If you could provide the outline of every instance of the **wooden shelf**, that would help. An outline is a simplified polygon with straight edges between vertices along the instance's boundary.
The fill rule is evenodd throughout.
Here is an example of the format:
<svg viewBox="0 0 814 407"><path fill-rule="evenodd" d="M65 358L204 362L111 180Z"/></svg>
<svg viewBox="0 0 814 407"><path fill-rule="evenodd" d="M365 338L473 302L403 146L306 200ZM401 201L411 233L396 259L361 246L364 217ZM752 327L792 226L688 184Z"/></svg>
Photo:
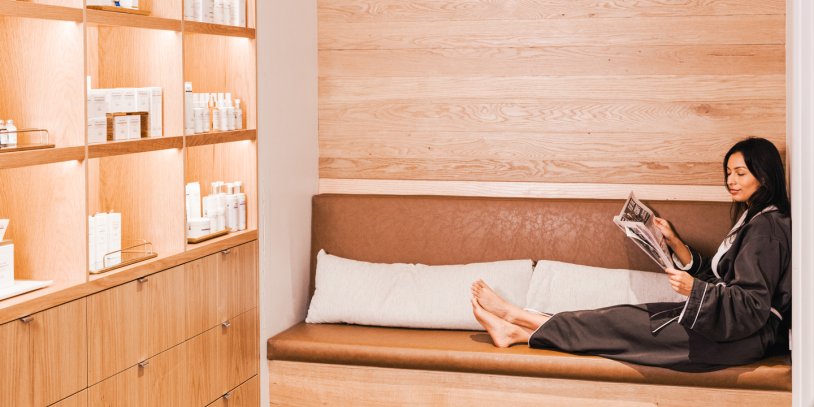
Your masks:
<svg viewBox="0 0 814 407"><path fill-rule="evenodd" d="M187 147L201 146L214 144L218 144L246 140L250 140L255 141L257 136L257 130L238 130L236 131L230 131L222 132L216 131L212 132L186 136L186 143Z"/></svg>
<svg viewBox="0 0 814 407"><path fill-rule="evenodd" d="M254 240L248 237L257 236L257 229L249 229L236 232L231 232L225 235L218 237L199 243L188 243L186 249L188 252L194 250L202 250L207 251L206 247L218 247L223 246L224 242L231 242L236 240L241 242Z"/></svg>
<svg viewBox="0 0 814 407"><path fill-rule="evenodd" d="M10 0L0 0L0 15L5 16L31 18L64 21L83 22L83 10L78 8L48 5L35 3Z"/></svg>
<svg viewBox="0 0 814 407"><path fill-rule="evenodd" d="M107 26L117 26L175 31L181 32L183 24L180 20L171 19L148 16L142 16L118 12L113 12L89 9L86 10L88 23Z"/></svg>
<svg viewBox="0 0 814 407"><path fill-rule="evenodd" d="M252 28L247 28L241 27L207 23L192 21L184 21L184 32L193 33L228 36L240 37L252 39L256 39L256 30Z"/></svg>
<svg viewBox="0 0 814 407"><path fill-rule="evenodd" d="M82 161L85 157L85 150L84 146L78 146L74 147L68 147L33 150L17 152L12 152L0 153L0 169L16 168L37 165L71 161Z"/></svg>
<svg viewBox="0 0 814 407"><path fill-rule="evenodd" d="M96 144L92 144L88 146L88 158L99 158L136 153L153 151L183 147L183 136L175 136L173 137L151 138Z"/></svg>

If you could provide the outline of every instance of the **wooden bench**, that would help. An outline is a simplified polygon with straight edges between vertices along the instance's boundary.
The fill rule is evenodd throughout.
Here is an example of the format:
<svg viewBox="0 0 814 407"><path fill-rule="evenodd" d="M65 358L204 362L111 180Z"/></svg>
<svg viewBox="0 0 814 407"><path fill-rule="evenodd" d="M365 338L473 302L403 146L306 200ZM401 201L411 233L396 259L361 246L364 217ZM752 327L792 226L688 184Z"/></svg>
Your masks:
<svg viewBox="0 0 814 407"><path fill-rule="evenodd" d="M791 401L791 366L788 354L772 356L758 363L707 373L681 373L666 369L629 364L598 357L516 346L506 349L495 348L484 332L404 329L328 324L299 324L268 340L271 405L299 406L326 405L378 406L385 405L605 405L729 405L746 406L789 405ZM384 196L321 195L313 199L312 258L312 285L316 254L321 248L338 256L367 261L391 263L457 264L518 258L549 259L595 266L659 271L613 224L610 218L620 210L623 201ZM673 221L684 239L706 253L713 253L729 226L728 203L648 202L661 216Z"/></svg>

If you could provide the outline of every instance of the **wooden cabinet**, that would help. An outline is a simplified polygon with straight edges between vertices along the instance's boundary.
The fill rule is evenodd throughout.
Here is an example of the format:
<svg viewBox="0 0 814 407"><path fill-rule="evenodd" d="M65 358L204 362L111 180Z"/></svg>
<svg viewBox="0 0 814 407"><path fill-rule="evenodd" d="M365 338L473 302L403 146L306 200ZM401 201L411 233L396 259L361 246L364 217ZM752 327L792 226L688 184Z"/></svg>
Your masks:
<svg viewBox="0 0 814 407"><path fill-rule="evenodd" d="M186 344L184 343L142 362L95 385L89 389L89 407L139 407L162 406L192 406L188 392L189 388L186 374L187 362Z"/></svg>
<svg viewBox="0 0 814 407"><path fill-rule="evenodd" d="M84 298L34 314L0 326L0 378L0 406L45 406L56 402L86 387L87 340L85 323L86 303Z"/></svg>
<svg viewBox="0 0 814 407"><path fill-rule="evenodd" d="M257 314L257 309L252 309L215 327L188 341L187 349L189 365L189 384L194 393L191 396L195 405L204 405L227 393L248 379L257 374L259 360Z"/></svg>
<svg viewBox="0 0 814 407"><path fill-rule="evenodd" d="M208 405L211 407L254 407L260 405L259 396L259 380L256 375L249 380L233 390L224 395L216 401Z"/></svg>
<svg viewBox="0 0 814 407"><path fill-rule="evenodd" d="M186 304L186 337L190 338L203 332L219 324L218 315L218 274L219 254L214 254L185 264Z"/></svg>
<svg viewBox="0 0 814 407"><path fill-rule="evenodd" d="M143 277L137 280L93 295L88 298L89 367L88 376L90 383L96 383L184 341L185 337L185 277L183 267L177 267L158 273Z"/></svg>

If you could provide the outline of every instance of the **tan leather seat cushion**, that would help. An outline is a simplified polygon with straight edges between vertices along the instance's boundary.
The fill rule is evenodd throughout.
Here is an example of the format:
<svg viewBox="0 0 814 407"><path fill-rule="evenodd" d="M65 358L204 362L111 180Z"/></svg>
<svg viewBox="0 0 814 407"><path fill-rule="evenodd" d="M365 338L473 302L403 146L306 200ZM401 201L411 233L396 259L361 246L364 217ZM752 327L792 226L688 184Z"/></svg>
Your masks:
<svg viewBox="0 0 814 407"><path fill-rule="evenodd" d="M576 355L554 351L533 349L520 345L505 349L495 348L484 332L405 329L345 325L301 323L268 340L268 359L275 360L371 366L382 367L467 372L554 378L709 387L791 391L791 367L787 356L767 358L759 363L707 373L683 373L661 368L634 365L594 356Z"/></svg>

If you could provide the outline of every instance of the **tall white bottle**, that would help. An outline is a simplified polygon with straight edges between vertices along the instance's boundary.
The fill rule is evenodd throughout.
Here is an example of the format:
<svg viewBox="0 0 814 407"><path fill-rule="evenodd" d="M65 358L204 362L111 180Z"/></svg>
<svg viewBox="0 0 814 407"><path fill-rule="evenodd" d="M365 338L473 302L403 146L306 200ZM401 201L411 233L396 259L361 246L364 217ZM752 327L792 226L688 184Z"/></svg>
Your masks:
<svg viewBox="0 0 814 407"><path fill-rule="evenodd" d="M234 114L235 118L235 129L237 130L241 130L244 128L243 123L243 112L240 106L241 99L236 99L235 102Z"/></svg>
<svg viewBox="0 0 814 407"><path fill-rule="evenodd" d="M195 130L195 125L193 109L193 103L192 82L185 82L184 86L185 94L184 100L185 128L185 135L190 135L194 134Z"/></svg>
<svg viewBox="0 0 814 407"><path fill-rule="evenodd" d="M226 124L226 131L232 131L236 129L235 119L234 112L234 108L232 105L231 93L226 93L225 101L226 107L225 106Z"/></svg>

